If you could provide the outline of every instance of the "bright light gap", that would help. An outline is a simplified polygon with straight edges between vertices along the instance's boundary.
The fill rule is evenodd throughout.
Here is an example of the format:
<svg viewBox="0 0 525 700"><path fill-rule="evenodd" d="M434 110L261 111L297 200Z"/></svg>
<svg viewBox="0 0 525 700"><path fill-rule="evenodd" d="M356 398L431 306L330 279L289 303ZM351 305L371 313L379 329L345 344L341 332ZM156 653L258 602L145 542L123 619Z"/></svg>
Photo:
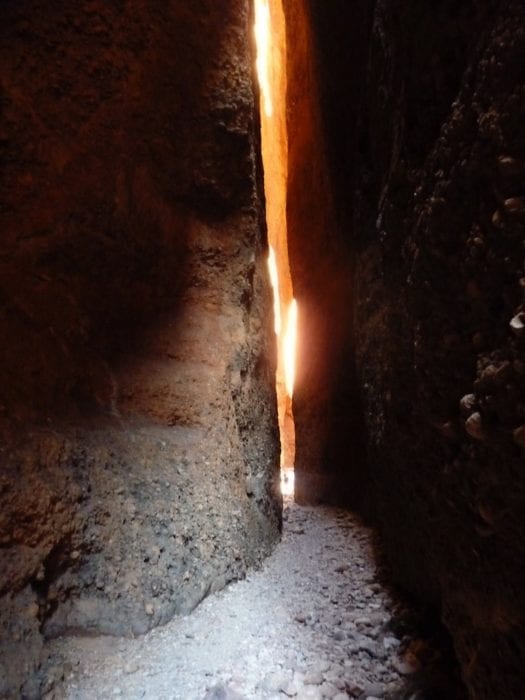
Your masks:
<svg viewBox="0 0 525 700"><path fill-rule="evenodd" d="M285 67L281 64L283 53L279 44L284 38L284 28L278 25L285 20L280 0L255 0L255 22L254 29L257 51L256 67L261 93L262 155L265 174L265 185L269 246L268 269L274 297L274 327L277 338L278 357L276 379L281 441L281 489L284 496L294 496L294 476L293 465L295 450L295 428L293 423L292 400L296 371L297 315L297 304L291 293L286 246L286 164L285 127L286 121L282 71ZM277 24L272 27L273 19Z"/></svg>

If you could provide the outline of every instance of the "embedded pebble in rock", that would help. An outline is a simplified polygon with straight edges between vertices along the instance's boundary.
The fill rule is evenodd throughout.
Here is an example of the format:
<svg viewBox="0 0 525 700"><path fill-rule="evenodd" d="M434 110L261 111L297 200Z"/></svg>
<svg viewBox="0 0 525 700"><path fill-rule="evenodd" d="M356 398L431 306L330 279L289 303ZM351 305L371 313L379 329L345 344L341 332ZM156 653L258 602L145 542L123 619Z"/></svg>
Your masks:
<svg viewBox="0 0 525 700"><path fill-rule="evenodd" d="M407 674L414 670L402 656L407 641L397 639L389 625L395 606L377 579L368 532L352 514L339 509L302 507L290 502L285 505L283 538L259 571L252 571L247 578L206 599L190 616L177 618L139 638L75 637L51 641L50 650L70 668L61 687L54 687L59 697L74 700L95 700L116 695L154 700L309 700L364 698L403 698Z"/></svg>
<svg viewBox="0 0 525 700"><path fill-rule="evenodd" d="M478 440L483 440L484 436L483 431L481 414L478 412L474 412L465 422L465 428L469 435L474 438Z"/></svg>
<svg viewBox="0 0 525 700"><path fill-rule="evenodd" d="M512 318L509 325L514 333L519 336L523 335L525 328L525 312L520 312Z"/></svg>

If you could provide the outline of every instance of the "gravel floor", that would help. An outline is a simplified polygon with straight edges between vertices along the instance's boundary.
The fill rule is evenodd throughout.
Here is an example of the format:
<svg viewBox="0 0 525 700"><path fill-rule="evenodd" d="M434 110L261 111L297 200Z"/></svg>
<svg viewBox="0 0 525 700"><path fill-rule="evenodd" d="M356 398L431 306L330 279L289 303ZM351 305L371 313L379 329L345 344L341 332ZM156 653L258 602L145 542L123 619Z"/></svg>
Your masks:
<svg viewBox="0 0 525 700"><path fill-rule="evenodd" d="M260 570L250 573L249 577L206 599L190 616L176 619L140 638L79 637L55 640L51 647L68 669L64 683L47 697L84 700L116 697L164 700L220 700L296 698L300 700L360 698L409 698L405 680L418 665L406 638L400 641L392 632L390 623L397 608L377 580L368 531L353 515L338 509L301 507L290 502L286 503L283 540Z"/></svg>

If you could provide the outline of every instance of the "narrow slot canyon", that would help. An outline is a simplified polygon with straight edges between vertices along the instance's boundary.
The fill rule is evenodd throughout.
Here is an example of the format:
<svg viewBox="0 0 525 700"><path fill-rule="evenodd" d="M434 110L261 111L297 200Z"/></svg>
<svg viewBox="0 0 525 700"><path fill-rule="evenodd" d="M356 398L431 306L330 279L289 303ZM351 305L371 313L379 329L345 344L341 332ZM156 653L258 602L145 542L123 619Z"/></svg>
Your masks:
<svg viewBox="0 0 525 700"><path fill-rule="evenodd" d="M295 375L297 323L297 306L293 294L293 287L288 256L287 209L288 157L286 82L286 29L284 11L280 0L255 0L254 27L257 77L260 90L261 155L263 170L267 237L269 246L268 265L274 303L274 326L277 348L276 391L281 452L281 490L288 495L293 495L294 486L295 437L292 403Z"/></svg>
<svg viewBox="0 0 525 700"><path fill-rule="evenodd" d="M525 356L525 9L521 0L421 3L414 0L169 0L3 1L1 8L0 213L3 242L0 264L0 699L93 700L108 698L167 700L522 700L525 696Z"/></svg>

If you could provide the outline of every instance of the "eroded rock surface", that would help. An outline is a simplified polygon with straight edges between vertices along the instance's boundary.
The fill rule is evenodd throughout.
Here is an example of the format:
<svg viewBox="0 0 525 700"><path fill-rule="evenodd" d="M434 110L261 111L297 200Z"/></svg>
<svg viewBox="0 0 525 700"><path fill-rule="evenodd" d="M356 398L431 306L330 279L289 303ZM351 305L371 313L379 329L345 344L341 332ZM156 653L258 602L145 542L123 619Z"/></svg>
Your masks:
<svg viewBox="0 0 525 700"><path fill-rule="evenodd" d="M363 440L365 454L350 456L341 470L338 493L379 524L396 580L438 612L451 632L471 698L517 700L523 696L525 639L524 574L525 541L524 420L524 194L523 67L525 63L525 14L522 2L445 2L424 5L416 1L381 0L373 3L310 3L315 30L325 134L331 166L332 186L347 222L348 246L353 256L353 286L346 302L354 307L354 332L348 353L346 374L333 364L328 370L338 373L337 391L352 404L361 404L364 422L359 431L346 411L339 434L331 433L334 454L350 440ZM326 496L321 479L306 496ZM324 401L311 394L309 411L314 414ZM324 287L318 285L319 305L323 305ZM294 410L299 427L301 419L299 402Z"/></svg>
<svg viewBox="0 0 525 700"><path fill-rule="evenodd" d="M270 551L279 535L278 454L271 302L266 275L250 21L248 2L146 3L130 2L32 3L5 2L0 10L3 92L0 281L2 471L0 477L1 588L0 695L40 697L43 674L38 662L43 637L72 632L137 634L192 608L206 595L238 577Z"/></svg>
<svg viewBox="0 0 525 700"><path fill-rule="evenodd" d="M347 360L351 355L352 307L350 303L352 284L351 255L345 239L337 206L334 183L331 178L327 148L330 142L324 127L320 100L324 90L326 77L320 68L314 17L319 4L295 0L283 0L287 37L287 107L288 153L287 206L288 247L293 287L298 306L298 335L296 379L293 398L296 442L296 496L299 501L313 503L323 502L342 503L348 498L346 471L359 452L359 441L351 436L357 425L357 405L347 390L352 369ZM335 26L330 24L326 29L331 37ZM343 20L334 11L335 21Z"/></svg>
<svg viewBox="0 0 525 700"><path fill-rule="evenodd" d="M349 243L355 251L355 342L358 376L354 395L363 401L367 463L353 472L350 498L379 523L397 581L439 611L452 635L471 697L517 699L523 695L524 609L524 571L521 563L525 556L523 453L524 392L522 315L523 311L523 169L525 142L522 126L525 17L522 3L446 2L424 7L418 2L375 2L367 56L363 62L366 90L357 104L340 88L336 94L347 113L359 108L361 125L357 133L347 132L344 123L328 133L345 133L350 174L340 170L338 183L346 182L352 232ZM327 33L326 47L334 41Z"/></svg>

